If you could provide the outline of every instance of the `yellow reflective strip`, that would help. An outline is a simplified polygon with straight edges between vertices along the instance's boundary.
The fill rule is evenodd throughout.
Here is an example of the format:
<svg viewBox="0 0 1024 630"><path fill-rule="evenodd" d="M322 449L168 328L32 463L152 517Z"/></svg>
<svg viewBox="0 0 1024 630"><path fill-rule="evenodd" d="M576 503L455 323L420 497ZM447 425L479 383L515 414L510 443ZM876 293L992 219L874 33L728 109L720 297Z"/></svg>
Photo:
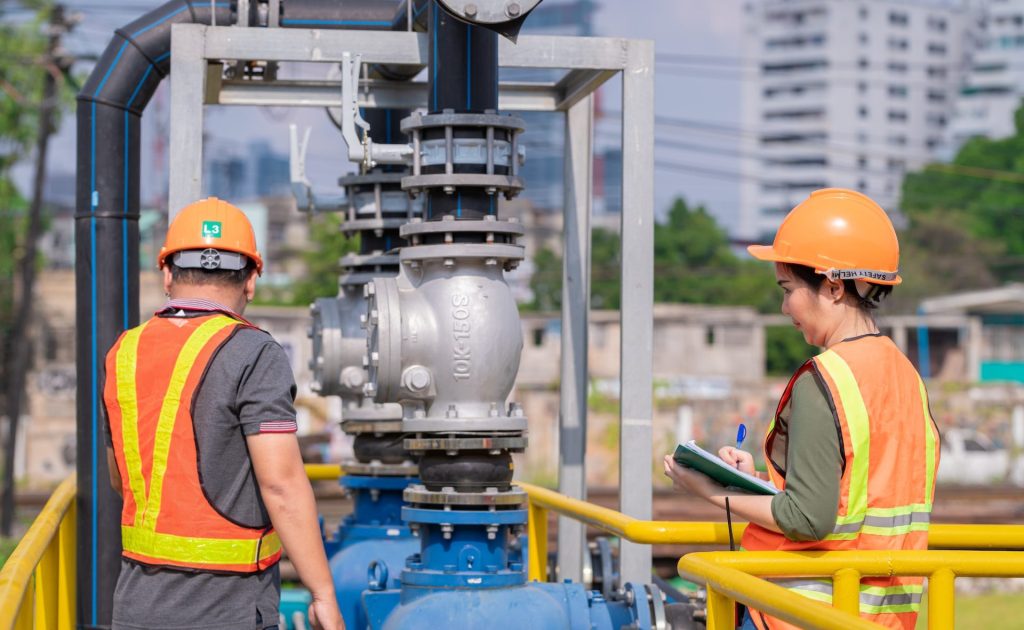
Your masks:
<svg viewBox="0 0 1024 630"><path fill-rule="evenodd" d="M121 414L121 428L123 447L123 453L128 481L136 507L133 521L137 526L146 506L145 481L143 476L138 431L138 402L136 376L138 342L147 322L126 332L116 355L116 375L117 399Z"/></svg>
<svg viewBox="0 0 1024 630"><path fill-rule="evenodd" d="M830 593L826 593L798 588L793 588L788 590L790 590L810 599L831 605L832 601L832 596Z"/></svg>
<svg viewBox="0 0 1024 630"><path fill-rule="evenodd" d="M909 504L909 505L887 508L871 507L866 510L866 516L899 516L919 512L930 512L932 506L928 504Z"/></svg>
<svg viewBox="0 0 1024 630"><path fill-rule="evenodd" d="M911 524L892 527L882 527L865 525L862 529L860 533L882 536L893 536L902 535L910 532L919 531L928 531L929 527L929 523L911 523Z"/></svg>
<svg viewBox="0 0 1024 630"><path fill-rule="evenodd" d="M171 440L175 422L181 402L181 394L197 356L215 334L227 327L239 323L235 320L225 316L217 316L201 324L190 336L180 351L175 363L158 419L154 442L153 460L147 508L141 527L150 531L155 531L162 501L162 488L168 461Z"/></svg>
<svg viewBox="0 0 1024 630"><path fill-rule="evenodd" d="M122 544L125 551L142 555L146 557L196 565L248 565L256 563L258 547L261 559L269 557L280 549L280 541L275 531L268 535L261 544L259 539L242 540L232 539L219 539L179 536L123 525L122 530ZM265 554L262 549L274 549Z"/></svg>
<svg viewBox="0 0 1024 630"><path fill-rule="evenodd" d="M857 515L862 519L867 509L868 491L868 473L870 460L869 441L870 428L868 414L856 380L847 363L835 351L829 350L816 357L820 364L828 373L837 388L851 438L854 456L847 502L846 518Z"/></svg>
<svg viewBox="0 0 1024 630"><path fill-rule="evenodd" d="M925 439L926 445L925 450L926 482L924 497L930 506L933 502L935 465L936 459L936 438L933 430L934 426L930 413L928 402L927 392L922 379L918 376L920 393L922 404L925 427Z"/></svg>
<svg viewBox="0 0 1024 630"><path fill-rule="evenodd" d="M878 606L865 604L861 603L859 609L862 614L897 614L911 612L919 612L920 607L920 603L914 603L894 605L884 606L886 605Z"/></svg>
<svg viewBox="0 0 1024 630"><path fill-rule="evenodd" d="M866 585L862 584L860 588L860 592L875 595L881 595L913 593L924 593L924 588L923 584L900 584L889 586L882 586Z"/></svg>

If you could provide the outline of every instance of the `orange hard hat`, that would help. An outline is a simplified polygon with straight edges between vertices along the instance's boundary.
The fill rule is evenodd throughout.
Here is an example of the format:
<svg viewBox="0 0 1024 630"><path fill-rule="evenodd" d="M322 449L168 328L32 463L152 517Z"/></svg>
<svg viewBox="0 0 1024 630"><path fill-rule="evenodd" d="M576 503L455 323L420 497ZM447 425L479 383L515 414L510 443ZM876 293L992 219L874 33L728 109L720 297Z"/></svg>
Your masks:
<svg viewBox="0 0 1024 630"><path fill-rule="evenodd" d="M872 284L897 285L903 281L898 274L899 262L899 246L896 233L886 212L875 202L864 194L849 189L829 188L815 191L788 214L779 227L772 245L753 245L748 247L749 254L761 260L796 264L811 267L833 280L863 280Z"/></svg>
<svg viewBox="0 0 1024 630"><path fill-rule="evenodd" d="M211 197L194 202L182 209L176 216L169 227L164 244L158 257L158 267L162 269L168 257L177 252L212 249L242 254L253 261L259 274L262 274L263 264L262 257L257 249L254 231L250 222L244 213L234 205L215 197Z"/></svg>

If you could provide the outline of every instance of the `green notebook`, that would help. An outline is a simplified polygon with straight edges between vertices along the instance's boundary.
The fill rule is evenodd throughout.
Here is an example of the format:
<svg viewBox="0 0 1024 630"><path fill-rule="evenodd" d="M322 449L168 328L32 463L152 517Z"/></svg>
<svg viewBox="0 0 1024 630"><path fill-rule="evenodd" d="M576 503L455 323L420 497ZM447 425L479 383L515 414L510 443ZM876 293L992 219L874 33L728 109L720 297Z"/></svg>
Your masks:
<svg viewBox="0 0 1024 630"><path fill-rule="evenodd" d="M677 463L702 473L721 485L730 488L734 488L755 494L768 495L778 494L779 490L772 484L740 471L727 463L717 456L704 450L691 440L685 444L678 445L673 456Z"/></svg>

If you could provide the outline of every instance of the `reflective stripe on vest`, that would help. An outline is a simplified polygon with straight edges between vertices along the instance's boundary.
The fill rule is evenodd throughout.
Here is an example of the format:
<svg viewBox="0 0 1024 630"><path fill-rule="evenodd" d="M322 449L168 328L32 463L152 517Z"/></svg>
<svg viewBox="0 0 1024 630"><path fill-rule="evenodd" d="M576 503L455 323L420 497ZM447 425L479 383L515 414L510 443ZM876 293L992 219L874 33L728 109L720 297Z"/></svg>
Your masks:
<svg viewBox="0 0 1024 630"><path fill-rule="evenodd" d="M816 357L820 365L826 371L835 384L853 443L853 459L846 513L839 515L832 533L826 536L825 540L853 540L862 533L880 536L891 536L902 535L912 531L927 531L932 507L932 496L927 497L927 503L913 504L889 508L867 508L870 458L870 427L868 413L857 382L848 364L835 351L829 350ZM927 488L933 488L936 440L930 424L931 420L927 402L927 396L923 383L918 377L919 389L924 412L925 428L925 457Z"/></svg>
<svg viewBox="0 0 1024 630"><path fill-rule="evenodd" d="M225 316L215 316L200 324L190 335L178 353L161 406L155 430L148 493L142 467L138 426L138 407L136 374L139 340L148 322L125 333L116 355L116 377L117 401L121 411L121 427L125 467L135 504L135 512L132 525L122 524L122 547L125 552L159 561L194 566L208 565L214 568L218 565L247 566L257 567L280 552L281 546L276 532L270 531L266 536L243 539L190 537L156 531L163 498L163 484L168 465L173 431L182 402L182 391L197 358L214 336L228 327L237 325L239 321Z"/></svg>
<svg viewBox="0 0 1024 630"><path fill-rule="evenodd" d="M897 614L909 612L918 612L923 594L923 584L900 584L882 587L861 584L859 595L859 613L868 615L887 614ZM770 581L807 597L832 606L833 584L828 580L814 580L806 579L784 580L772 579Z"/></svg>

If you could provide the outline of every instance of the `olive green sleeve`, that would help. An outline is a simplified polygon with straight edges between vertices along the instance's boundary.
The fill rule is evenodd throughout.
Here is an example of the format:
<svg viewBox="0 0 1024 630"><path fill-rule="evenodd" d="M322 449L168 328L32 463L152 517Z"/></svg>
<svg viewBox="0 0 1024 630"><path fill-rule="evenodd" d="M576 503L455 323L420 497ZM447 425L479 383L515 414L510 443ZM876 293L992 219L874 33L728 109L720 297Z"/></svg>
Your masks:
<svg viewBox="0 0 1024 630"><path fill-rule="evenodd" d="M814 373L808 371L795 382L792 392L786 460L786 489L773 498L771 508L776 524L788 539L796 541L819 541L833 531L837 516L842 469L841 438L835 417L825 391Z"/></svg>

